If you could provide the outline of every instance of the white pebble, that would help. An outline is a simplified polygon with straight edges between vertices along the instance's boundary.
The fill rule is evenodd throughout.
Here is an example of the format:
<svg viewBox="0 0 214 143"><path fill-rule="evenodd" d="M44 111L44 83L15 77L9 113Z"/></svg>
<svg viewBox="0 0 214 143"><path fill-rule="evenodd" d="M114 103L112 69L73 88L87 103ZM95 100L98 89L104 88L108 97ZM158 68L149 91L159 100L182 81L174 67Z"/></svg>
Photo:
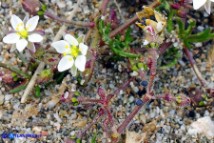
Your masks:
<svg viewBox="0 0 214 143"><path fill-rule="evenodd" d="M11 94L7 94L6 96L5 94L5 101L9 101L13 96Z"/></svg>
<svg viewBox="0 0 214 143"><path fill-rule="evenodd" d="M204 29L204 27L202 26L198 26L197 28L199 31L203 31Z"/></svg>
<svg viewBox="0 0 214 143"><path fill-rule="evenodd" d="M195 47L202 47L202 43L200 42L196 43L195 42Z"/></svg>
<svg viewBox="0 0 214 143"><path fill-rule="evenodd" d="M214 136L214 123L209 116L205 116L207 117L200 118L196 121L191 124L188 130L188 134L192 136L197 136L197 134L200 134L205 136L209 139L212 139Z"/></svg>

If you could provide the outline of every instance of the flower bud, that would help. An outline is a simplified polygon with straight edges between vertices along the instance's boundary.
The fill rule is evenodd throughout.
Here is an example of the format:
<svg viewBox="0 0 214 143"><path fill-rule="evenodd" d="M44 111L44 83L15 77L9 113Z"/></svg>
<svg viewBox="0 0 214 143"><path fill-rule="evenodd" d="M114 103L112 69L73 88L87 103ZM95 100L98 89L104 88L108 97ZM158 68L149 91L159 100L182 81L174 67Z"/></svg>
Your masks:
<svg viewBox="0 0 214 143"><path fill-rule="evenodd" d="M178 9L182 6L180 4L176 3L172 4L171 3L171 7L174 9Z"/></svg>
<svg viewBox="0 0 214 143"><path fill-rule="evenodd" d="M38 83L42 83L50 81L50 80L53 76L52 70L50 69L46 69L42 71L39 75L39 77L36 82Z"/></svg>
<svg viewBox="0 0 214 143"><path fill-rule="evenodd" d="M180 11L179 9L177 13L178 15L178 16L182 18L186 18L187 16L187 11L183 10L185 9L180 9Z"/></svg>
<svg viewBox="0 0 214 143"><path fill-rule="evenodd" d="M38 12L40 7L40 3L39 0L22 0L21 2L23 9L32 15L37 15L37 11Z"/></svg>

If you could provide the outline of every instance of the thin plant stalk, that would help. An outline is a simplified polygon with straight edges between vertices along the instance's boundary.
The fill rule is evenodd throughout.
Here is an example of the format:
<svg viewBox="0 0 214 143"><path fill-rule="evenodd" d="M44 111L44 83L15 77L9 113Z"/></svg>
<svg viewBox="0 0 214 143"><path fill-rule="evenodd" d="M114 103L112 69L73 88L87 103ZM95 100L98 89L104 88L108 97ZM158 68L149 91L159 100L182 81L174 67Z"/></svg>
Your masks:
<svg viewBox="0 0 214 143"><path fill-rule="evenodd" d="M102 4L101 4L100 8L99 8L103 16L104 14L105 16L107 6L109 2L109 0L103 0Z"/></svg>
<svg viewBox="0 0 214 143"><path fill-rule="evenodd" d="M78 132L77 137L77 138L81 139L85 134L93 125L97 123L100 118L103 114L98 114L93 120L93 121L84 128L84 130Z"/></svg>
<svg viewBox="0 0 214 143"><path fill-rule="evenodd" d="M90 27L91 28L95 26L95 23L93 22L89 22L75 21L63 19L60 18L49 11L46 11L44 15L50 18L58 21L61 22L73 25L84 27Z"/></svg>
<svg viewBox="0 0 214 143"><path fill-rule="evenodd" d="M164 42L164 43L160 45L159 49L158 53L159 51L159 55L161 55L165 53L168 48L169 50L170 46L171 48L172 42Z"/></svg>
<svg viewBox="0 0 214 143"><path fill-rule="evenodd" d="M114 95L118 95L121 90L123 90L124 91L130 83L132 81L136 78L133 77L131 78L122 85L117 89L114 91Z"/></svg>
<svg viewBox="0 0 214 143"><path fill-rule="evenodd" d="M196 75L202 86L206 86L207 84L206 80L202 77L202 75L197 66L194 59L193 58L192 54L187 47L184 47L183 50L189 61L192 68Z"/></svg>
<svg viewBox="0 0 214 143"><path fill-rule="evenodd" d="M138 19L137 15L134 16L134 17L128 20L122 25L110 33L110 36L111 38L115 36L126 29L131 25L137 21ZM154 2L148 7L150 7L154 8L160 5L160 1L158 0Z"/></svg>
<svg viewBox="0 0 214 143"><path fill-rule="evenodd" d="M41 62L37 68L35 72L27 86L25 91L24 92L24 93L21 99L21 103L25 103L27 99L27 97L32 90L36 82L37 76L38 78L39 72L40 74L43 69L44 69L45 63L43 62Z"/></svg>
<svg viewBox="0 0 214 143"><path fill-rule="evenodd" d="M24 78L29 79L31 76L26 73L25 73L18 69L13 67L13 66L6 64L5 64L1 62L0 63L0 67L2 67L11 71L17 74L18 75L19 75Z"/></svg>
<svg viewBox="0 0 214 143"><path fill-rule="evenodd" d="M137 114L140 110L149 100L144 102L143 103L141 106L135 106L131 113L130 113L122 123L117 129L118 134L122 134L122 133L132 120Z"/></svg>

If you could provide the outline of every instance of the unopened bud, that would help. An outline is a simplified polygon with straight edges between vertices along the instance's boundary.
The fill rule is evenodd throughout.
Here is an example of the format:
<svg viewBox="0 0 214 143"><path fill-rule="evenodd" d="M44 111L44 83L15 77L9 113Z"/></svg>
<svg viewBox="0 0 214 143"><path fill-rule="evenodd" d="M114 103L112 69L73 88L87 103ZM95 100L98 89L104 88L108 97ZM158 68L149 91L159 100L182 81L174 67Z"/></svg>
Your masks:
<svg viewBox="0 0 214 143"><path fill-rule="evenodd" d="M180 4L176 3L172 4L171 3L171 7L174 9L178 9L182 6Z"/></svg>
<svg viewBox="0 0 214 143"><path fill-rule="evenodd" d="M41 83L48 82L53 76L52 70L50 69L46 69L44 70L39 74L39 78L37 79L37 83Z"/></svg>
<svg viewBox="0 0 214 143"><path fill-rule="evenodd" d="M187 12L185 10L181 9L180 10L179 9L177 13L178 15L178 16L182 18L186 18L187 14Z"/></svg>
<svg viewBox="0 0 214 143"><path fill-rule="evenodd" d="M21 2L23 9L32 15L37 15L37 11L38 12L40 7L40 3L39 0L21 0Z"/></svg>

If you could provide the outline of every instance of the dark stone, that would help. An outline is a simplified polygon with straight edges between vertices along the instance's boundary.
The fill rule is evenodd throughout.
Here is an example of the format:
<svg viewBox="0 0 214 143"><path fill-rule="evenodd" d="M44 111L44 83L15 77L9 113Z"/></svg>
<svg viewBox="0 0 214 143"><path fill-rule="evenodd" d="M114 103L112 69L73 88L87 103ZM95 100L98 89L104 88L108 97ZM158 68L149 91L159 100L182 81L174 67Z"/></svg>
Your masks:
<svg viewBox="0 0 214 143"><path fill-rule="evenodd" d="M194 110L193 110L189 111L189 112L188 116L192 118L195 118L196 115Z"/></svg>
<svg viewBox="0 0 214 143"><path fill-rule="evenodd" d="M148 85L148 81L144 80L142 82L141 80L141 85L145 87Z"/></svg>
<svg viewBox="0 0 214 143"><path fill-rule="evenodd" d="M138 93L139 97L142 97L145 93L146 95L146 89L144 88L143 90L139 90Z"/></svg>

